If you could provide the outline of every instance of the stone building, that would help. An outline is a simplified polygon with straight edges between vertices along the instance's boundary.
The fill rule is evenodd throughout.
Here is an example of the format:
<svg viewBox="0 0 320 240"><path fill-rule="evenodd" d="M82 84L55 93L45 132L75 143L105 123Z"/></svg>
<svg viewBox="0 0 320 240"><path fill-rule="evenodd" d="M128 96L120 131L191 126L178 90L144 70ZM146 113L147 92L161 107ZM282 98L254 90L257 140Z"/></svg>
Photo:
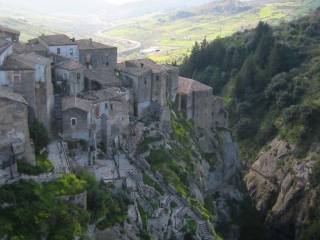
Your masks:
<svg viewBox="0 0 320 240"><path fill-rule="evenodd" d="M115 73L115 71L111 71L110 69L106 68L100 68L98 69L85 69L84 73L85 77L85 81L86 89L89 90L98 90L107 88L112 87L120 87L121 84Z"/></svg>
<svg viewBox="0 0 320 240"><path fill-rule="evenodd" d="M72 39L67 36L68 35L61 34L57 34L59 35L43 35L32 41L36 44L38 44L38 43L42 45L47 49L47 53L50 53L65 57L69 59L79 60L79 51L77 43L76 43L74 38Z"/></svg>
<svg viewBox="0 0 320 240"><path fill-rule="evenodd" d="M122 82L123 87L131 88L132 92L133 115L139 117L143 117L145 113L152 108L156 108L161 109L167 105L169 101L174 101L178 84L178 69L172 66L160 65L148 59L142 59L138 60L133 60L118 64L117 73Z"/></svg>
<svg viewBox="0 0 320 240"><path fill-rule="evenodd" d="M31 145L28 124L28 110L27 103L23 97L19 94L14 93L9 89L4 87L0 87L0 112L2 113L0 116L0 185L11 178L16 176L16 161L18 160L27 162L31 164L35 164L35 159L32 146Z"/></svg>
<svg viewBox="0 0 320 240"><path fill-rule="evenodd" d="M4 62L6 58L12 54L13 50L13 46L12 42L9 41L4 39L0 39L0 66L3 65Z"/></svg>
<svg viewBox="0 0 320 240"><path fill-rule="evenodd" d="M34 53L28 53L24 54L15 54L8 57L0 68L0 85L9 87L14 91L23 95L29 104L31 117L34 117L44 124L49 131L50 129L51 116L53 107L53 90L51 72L51 63L50 59L41 56Z"/></svg>
<svg viewBox="0 0 320 240"><path fill-rule="evenodd" d="M82 98L68 96L62 99L62 116L63 120L62 127L63 135L66 140L76 141L77 140L82 140L89 141L89 131L90 123L92 116L92 109L93 107L91 102Z"/></svg>
<svg viewBox="0 0 320 240"><path fill-rule="evenodd" d="M192 120L195 126L204 129L209 129L213 127L213 107L212 109L213 101L213 95L212 88L206 85L194 80L186 78L179 77L177 94L176 101L176 105L178 110L184 113L187 118Z"/></svg>
<svg viewBox="0 0 320 240"><path fill-rule="evenodd" d="M0 39L4 39L8 40L12 42L17 42L19 41L20 33L20 32L10 28L0 25Z"/></svg>
<svg viewBox="0 0 320 240"><path fill-rule="evenodd" d="M112 71L116 68L117 62L117 48L115 47L100 43L96 42L91 39L83 39L75 41L78 45L79 49L79 61L88 68L96 69L97 68L107 68Z"/></svg>
<svg viewBox="0 0 320 240"><path fill-rule="evenodd" d="M66 140L73 141L84 140L88 142L92 142L92 136L96 142L105 144L105 148L110 155L113 148L125 143L129 124L128 103L128 91L123 92L118 88L109 88L107 89L103 89L96 91L92 91L82 94L81 97L64 97L62 101L63 123L63 135Z"/></svg>
<svg viewBox="0 0 320 240"><path fill-rule="evenodd" d="M84 72L85 68L84 66L77 61L73 60L69 60L65 61L55 65L55 82L61 87L63 94L63 95L70 96L77 96L77 95L85 90Z"/></svg>

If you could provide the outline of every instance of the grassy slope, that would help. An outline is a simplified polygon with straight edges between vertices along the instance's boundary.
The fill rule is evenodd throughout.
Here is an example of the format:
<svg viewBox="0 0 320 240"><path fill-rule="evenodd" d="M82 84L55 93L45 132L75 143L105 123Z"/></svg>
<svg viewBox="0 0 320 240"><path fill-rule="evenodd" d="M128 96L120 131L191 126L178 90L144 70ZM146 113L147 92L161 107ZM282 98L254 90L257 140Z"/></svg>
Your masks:
<svg viewBox="0 0 320 240"><path fill-rule="evenodd" d="M121 26L107 31L102 34L108 36L126 38L132 39L141 42L145 48L155 46L162 51L159 53L150 55L149 57L160 62L165 62L179 57L188 51L193 45L195 41L199 41L206 37L209 41L219 37L228 36L237 31L247 28L252 28L261 20L267 21L275 24L282 20L287 20L291 18L305 13L310 9L312 9L320 5L320 2L315 0L300 2L296 0L287 0L280 3L269 3L262 6L257 6L247 11L230 15L219 14L221 15L214 14L200 15L185 19L171 20L169 15L155 15L139 18L125 23Z"/></svg>

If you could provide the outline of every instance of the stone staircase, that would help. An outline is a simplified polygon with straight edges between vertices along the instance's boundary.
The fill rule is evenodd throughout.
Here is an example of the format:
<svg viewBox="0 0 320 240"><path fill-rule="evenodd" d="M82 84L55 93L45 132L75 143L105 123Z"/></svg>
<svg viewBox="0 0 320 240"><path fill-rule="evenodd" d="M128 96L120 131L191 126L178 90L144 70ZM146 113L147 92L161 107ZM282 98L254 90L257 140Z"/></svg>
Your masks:
<svg viewBox="0 0 320 240"><path fill-rule="evenodd" d="M198 233L202 240L213 240L213 238L211 234L210 235L210 231L208 225L205 221L199 221L198 224Z"/></svg>
<svg viewBox="0 0 320 240"><path fill-rule="evenodd" d="M62 99L60 94L55 94L54 99L54 116L56 128L56 130L58 133L62 133Z"/></svg>

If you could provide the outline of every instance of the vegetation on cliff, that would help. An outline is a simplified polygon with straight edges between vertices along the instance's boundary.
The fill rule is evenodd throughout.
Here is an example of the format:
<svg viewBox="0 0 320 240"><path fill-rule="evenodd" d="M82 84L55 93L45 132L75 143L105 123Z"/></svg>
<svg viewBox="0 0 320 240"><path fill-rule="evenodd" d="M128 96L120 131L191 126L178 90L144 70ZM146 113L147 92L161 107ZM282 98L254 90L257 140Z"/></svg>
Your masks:
<svg viewBox="0 0 320 240"><path fill-rule="evenodd" d="M251 163L256 160L257 153L271 141L275 138L279 138L297 146L294 155L295 159L302 161L309 151L320 143L320 130L319 126L320 116L320 83L319 79L320 73L320 54L319 50L320 38L320 9L317 9L313 14L287 23L282 23L276 27L270 27L267 23L260 22L254 30L239 32L229 37L209 42L205 40L201 43L196 43L190 56L185 58L180 68L183 76L195 78L213 87L215 94L222 96L229 110L232 129L240 147L241 160ZM310 216L297 233L300 239L317 239L319 235L319 214L320 210L319 197L319 159L313 159L316 165L310 178L310 184L307 191L312 192L312 207L310 204ZM280 162L278 168L289 165Z"/></svg>
<svg viewBox="0 0 320 240"><path fill-rule="evenodd" d="M283 23L276 27L270 27L267 23L260 22L255 30L239 32L229 37L209 42L205 40L201 43L196 43L190 56L185 58L180 68L182 75L194 78L213 87L215 94L223 96L229 110L231 119L231 126L239 143L242 159L253 161L257 152L269 141L277 135L284 139L301 146L302 153L306 151L312 142L319 140L319 132L320 108L319 95L320 83L318 78L320 73L319 63L320 55L318 48L320 41L319 31L320 27L320 9L313 14L288 23Z"/></svg>
<svg viewBox="0 0 320 240"><path fill-rule="evenodd" d="M84 236L86 232L88 224L99 219L104 219L100 222L98 227L103 228L110 226L123 221L126 217L127 205L127 199L124 194L114 193L111 188L106 186L102 183L98 183L89 173L81 172L78 177L72 174L68 174L52 182L40 184L33 181L21 181L11 185L6 185L0 188L0 238L6 236L10 239L20 240L39 239L45 238L50 239L68 240L72 239L76 236ZM87 190L87 209L77 205L72 201L65 200L64 196L74 196Z"/></svg>

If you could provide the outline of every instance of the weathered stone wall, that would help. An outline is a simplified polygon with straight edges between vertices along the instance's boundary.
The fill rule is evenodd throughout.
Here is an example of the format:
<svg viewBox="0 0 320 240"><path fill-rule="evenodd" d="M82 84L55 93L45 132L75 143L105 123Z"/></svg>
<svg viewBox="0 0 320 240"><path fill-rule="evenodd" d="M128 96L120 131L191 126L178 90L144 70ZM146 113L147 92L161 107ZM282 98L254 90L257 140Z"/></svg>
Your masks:
<svg viewBox="0 0 320 240"><path fill-rule="evenodd" d="M108 49L85 49L87 50L82 49L79 51L80 53L79 55L80 63L86 66L90 64L92 68L97 68L101 67L108 68L111 70L115 70L117 63L117 49L115 48L110 48Z"/></svg>
<svg viewBox="0 0 320 240"><path fill-rule="evenodd" d="M78 69L80 70L69 71L64 69L58 68L55 70L56 80L57 81L62 82L63 93L68 96L73 96L77 95L83 91L84 91L85 87L84 74L83 70Z"/></svg>
<svg viewBox="0 0 320 240"><path fill-rule="evenodd" d="M171 68L167 73L167 81L166 85L167 89L167 99L173 102L175 101L178 88L178 84L179 70L177 67L171 67Z"/></svg>
<svg viewBox="0 0 320 240"><path fill-rule="evenodd" d="M35 111L36 107L35 85L35 71L33 70L22 70L18 71L2 71L1 74L2 78L1 83L1 85L7 86L15 92L20 93L26 100L31 108ZM15 80L14 76L18 77Z"/></svg>
<svg viewBox="0 0 320 240"><path fill-rule="evenodd" d="M196 127L199 127L205 129L210 129L212 126L212 91L207 90L209 91L198 91L193 93L193 120Z"/></svg>
<svg viewBox="0 0 320 240"><path fill-rule="evenodd" d="M34 164L35 160L33 150L31 145L28 124L28 116L27 105L22 103L0 98L0 112L3 114L0 114L0 146L6 146L11 145L12 141L15 141L17 135L23 142L23 147L24 147L22 156L22 160L23 160L29 163Z"/></svg>
<svg viewBox="0 0 320 240"><path fill-rule="evenodd" d="M166 103L166 91L167 89L166 84L167 80L167 76L165 72L160 72L162 73L158 73L152 74L152 98L151 100L156 103L160 104L160 106L164 106Z"/></svg>
<svg viewBox="0 0 320 240"><path fill-rule="evenodd" d="M63 134L66 138L87 140L89 139L88 130L88 113L78 109L69 109L63 112ZM76 119L76 125L74 126L71 125L71 121L72 117Z"/></svg>

